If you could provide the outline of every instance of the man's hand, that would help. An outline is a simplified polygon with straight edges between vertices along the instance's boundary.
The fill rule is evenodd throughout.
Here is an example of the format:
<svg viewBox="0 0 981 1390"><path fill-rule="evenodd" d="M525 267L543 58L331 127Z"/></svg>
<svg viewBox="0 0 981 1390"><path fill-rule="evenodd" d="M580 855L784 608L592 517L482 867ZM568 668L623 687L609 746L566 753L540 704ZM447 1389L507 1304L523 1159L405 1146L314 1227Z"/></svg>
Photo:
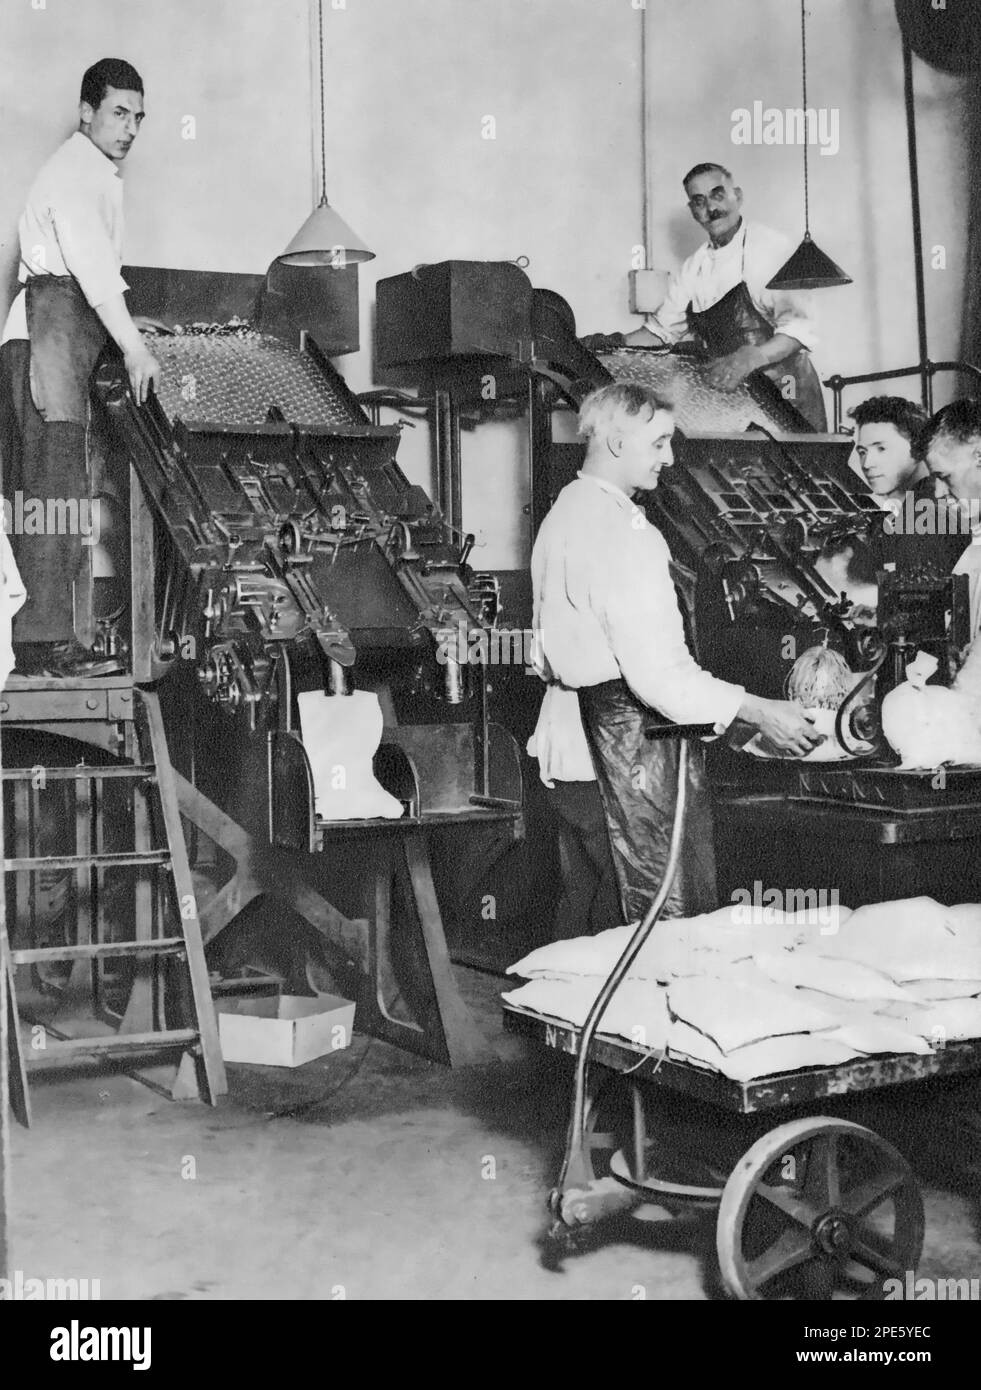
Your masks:
<svg viewBox="0 0 981 1390"><path fill-rule="evenodd" d="M139 405L146 403L151 383L155 386L159 381L161 373L160 365L147 347L139 331L139 324L147 321L130 317L122 292L111 296L93 308L111 337L122 353L134 398Z"/></svg>
<svg viewBox="0 0 981 1390"><path fill-rule="evenodd" d="M726 391L735 391L752 372L765 364L765 359L758 349L750 345L746 345L729 355L716 360L712 365L706 375L706 381L709 386Z"/></svg>
<svg viewBox="0 0 981 1390"><path fill-rule="evenodd" d="M129 379L134 399L139 405L143 405L148 398L151 382L156 390L161 374L161 368L159 362L142 343L140 347L124 354L124 363Z"/></svg>
<svg viewBox="0 0 981 1390"><path fill-rule="evenodd" d="M813 727L813 719L794 703L747 695L737 717L751 724L778 749L802 757L823 741L823 736L818 734Z"/></svg>

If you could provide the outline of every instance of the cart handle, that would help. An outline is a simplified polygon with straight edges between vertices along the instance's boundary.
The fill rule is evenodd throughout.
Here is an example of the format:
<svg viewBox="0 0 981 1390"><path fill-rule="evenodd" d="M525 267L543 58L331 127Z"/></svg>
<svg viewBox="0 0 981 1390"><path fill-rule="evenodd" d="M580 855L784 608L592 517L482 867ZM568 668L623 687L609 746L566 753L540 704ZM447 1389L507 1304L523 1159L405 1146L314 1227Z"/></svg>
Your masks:
<svg viewBox="0 0 981 1390"><path fill-rule="evenodd" d="M585 1113L585 1082L589 1051L600 1021L610 1000L651 933L664 907L678 867L685 818L688 754L687 729L713 731L710 726L654 725L655 733L647 732L652 737L678 737L680 741L676 795L668 860L660 887L645 916L638 925L625 949L600 990L583 1026L576 1066L573 1110L564 1160L553 1199L564 1191L573 1154L581 1150Z"/></svg>

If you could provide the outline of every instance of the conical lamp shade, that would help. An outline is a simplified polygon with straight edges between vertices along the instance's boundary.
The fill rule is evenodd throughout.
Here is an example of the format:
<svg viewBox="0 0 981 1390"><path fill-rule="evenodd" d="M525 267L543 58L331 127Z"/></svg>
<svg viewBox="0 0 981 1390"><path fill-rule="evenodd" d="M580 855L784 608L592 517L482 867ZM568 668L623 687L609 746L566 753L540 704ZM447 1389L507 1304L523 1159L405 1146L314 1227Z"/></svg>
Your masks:
<svg viewBox="0 0 981 1390"><path fill-rule="evenodd" d="M788 260L768 283L766 288L790 290L826 288L851 284L852 280L812 241L809 232L805 232L803 240Z"/></svg>
<svg viewBox="0 0 981 1390"><path fill-rule="evenodd" d="M281 264L303 266L329 265L338 268L350 263L363 262L374 258L374 254L341 218L324 198L307 219L281 255L276 258Z"/></svg>

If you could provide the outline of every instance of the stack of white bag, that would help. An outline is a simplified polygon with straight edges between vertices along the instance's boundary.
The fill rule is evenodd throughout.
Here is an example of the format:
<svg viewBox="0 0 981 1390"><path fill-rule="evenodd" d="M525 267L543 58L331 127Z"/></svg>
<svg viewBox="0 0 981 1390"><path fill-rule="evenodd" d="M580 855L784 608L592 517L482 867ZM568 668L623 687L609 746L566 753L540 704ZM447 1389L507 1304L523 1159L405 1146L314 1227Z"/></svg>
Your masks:
<svg viewBox="0 0 981 1390"><path fill-rule="evenodd" d="M761 914L738 903L699 917L659 922L601 1019L599 1032L702 1063L739 1081L881 1054L928 1054L950 1042L981 1037L981 905L944 906L926 897L849 909L840 907L785 914L767 907ZM634 929L631 925L537 949L508 969L529 982L503 996L510 1005L581 1026L606 976L625 949Z"/></svg>

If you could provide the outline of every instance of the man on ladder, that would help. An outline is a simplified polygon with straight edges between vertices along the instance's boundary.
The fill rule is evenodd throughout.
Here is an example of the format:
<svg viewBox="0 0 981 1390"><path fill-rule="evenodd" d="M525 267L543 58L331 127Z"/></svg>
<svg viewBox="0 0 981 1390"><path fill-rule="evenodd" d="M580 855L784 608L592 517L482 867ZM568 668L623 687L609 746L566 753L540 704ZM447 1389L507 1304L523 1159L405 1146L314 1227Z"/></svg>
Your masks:
<svg viewBox="0 0 981 1390"><path fill-rule="evenodd" d="M48 160L33 183L19 225L21 290L8 313L0 348L0 454L7 502L18 492L44 509L43 532L19 536L14 545L29 597L14 631L18 673L60 676L106 674L117 666L100 664L78 640L74 626L73 585L81 563L81 527L51 526L51 519L85 515L89 497L86 452L90 376L100 353L110 337L122 351L135 399L142 405L161 372L125 302L126 284L121 275L123 215L121 169L143 120L143 81L134 68L122 59L103 59L87 70L82 80L78 129Z"/></svg>

